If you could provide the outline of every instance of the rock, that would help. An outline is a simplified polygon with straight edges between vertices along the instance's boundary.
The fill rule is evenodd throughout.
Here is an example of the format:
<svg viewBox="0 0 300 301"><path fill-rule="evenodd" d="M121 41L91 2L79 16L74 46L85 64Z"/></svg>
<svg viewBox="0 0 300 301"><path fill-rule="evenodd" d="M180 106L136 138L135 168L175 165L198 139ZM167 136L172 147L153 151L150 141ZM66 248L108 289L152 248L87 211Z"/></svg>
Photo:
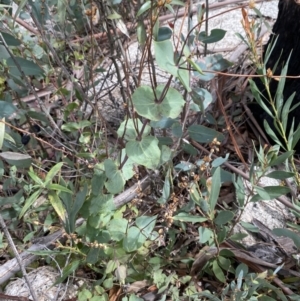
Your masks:
<svg viewBox="0 0 300 301"><path fill-rule="evenodd" d="M58 272L53 268L48 266L44 266L36 269L29 273L28 277L33 289L34 290L39 301L48 301L57 300L57 298L65 297L66 298L72 298L76 296L77 290L74 286L69 284L68 286L64 283L53 285L59 276ZM11 282L6 286L5 290L5 294L13 296L31 298L31 295L28 288L24 278L20 278Z"/></svg>

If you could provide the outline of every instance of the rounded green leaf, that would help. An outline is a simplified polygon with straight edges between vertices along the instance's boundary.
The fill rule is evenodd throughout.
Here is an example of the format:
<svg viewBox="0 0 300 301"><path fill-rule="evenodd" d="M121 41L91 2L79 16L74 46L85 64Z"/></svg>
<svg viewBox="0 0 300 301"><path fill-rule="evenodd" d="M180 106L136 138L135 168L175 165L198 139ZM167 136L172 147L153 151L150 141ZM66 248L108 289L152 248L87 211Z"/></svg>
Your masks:
<svg viewBox="0 0 300 301"><path fill-rule="evenodd" d="M211 104L213 99L211 93L207 90L203 88L194 88L196 89L192 89L192 91L191 96L193 100L199 107L202 112L206 112L205 111L210 104Z"/></svg>
<svg viewBox="0 0 300 301"><path fill-rule="evenodd" d="M160 27L158 31L158 34L157 41L162 41L170 39L172 35L172 30L168 27Z"/></svg>
<svg viewBox="0 0 300 301"><path fill-rule="evenodd" d="M170 40L165 40L163 41L153 41L154 47L155 58L158 65L161 69L169 73L175 77L177 77L177 73L178 69L174 61L174 53L173 46Z"/></svg>
<svg viewBox="0 0 300 301"><path fill-rule="evenodd" d="M125 251L130 252L134 251L140 248L146 240L145 236L141 234L141 230L134 226L133 226L129 228L129 229L126 236L123 241L123 249L124 247Z"/></svg>
<svg viewBox="0 0 300 301"><path fill-rule="evenodd" d="M8 118L12 116L17 110L17 108L11 103L4 101L0 100L0 118L4 118L2 117Z"/></svg>
<svg viewBox="0 0 300 301"><path fill-rule="evenodd" d="M125 219L121 218L119 219L114 219L109 222L106 227L108 230L112 240L119 241L123 239L126 233L126 232L128 225L128 221Z"/></svg>
<svg viewBox="0 0 300 301"><path fill-rule="evenodd" d="M140 141L129 141L126 145L126 152L129 158L131 158L133 162L144 166L150 169L154 169L158 166L160 159L161 152L158 146L158 139L152 136L147 136L149 137L145 137Z"/></svg>
<svg viewBox="0 0 300 301"><path fill-rule="evenodd" d="M182 110L184 104L184 100L181 94L175 89L170 87L164 96L162 100L160 98L165 89L165 85L159 85L155 91L155 96L152 90L149 86L142 86L136 89L132 97L135 108L138 113L142 116L154 121L158 121L165 117L174 118L178 117Z"/></svg>
<svg viewBox="0 0 300 301"><path fill-rule="evenodd" d="M124 120L117 131L119 137L123 137L124 135L124 139L129 141L131 140L135 140L138 135L138 131L140 132L143 127L143 123L137 118L133 119ZM150 133L151 129L152 128L148 125L146 125L144 129L143 134L142 136L146 136Z"/></svg>
<svg viewBox="0 0 300 301"><path fill-rule="evenodd" d="M199 36L198 34L198 39L202 42L207 44L210 43L214 43L219 41L223 39L226 33L226 31L221 29L212 29L210 35L205 35L207 34L203 31L204 32L200 32Z"/></svg>
<svg viewBox="0 0 300 301"><path fill-rule="evenodd" d="M106 176L108 177L108 181L105 184L105 186L110 193L115 194L120 192L123 191L125 183L125 179L124 179L121 171L113 160L109 159L108 159L104 161L104 163Z"/></svg>
<svg viewBox="0 0 300 301"><path fill-rule="evenodd" d="M136 226L139 227L139 228L141 232L145 237L147 240L153 230L156 222L157 216L141 216L136 219Z"/></svg>
<svg viewBox="0 0 300 301"><path fill-rule="evenodd" d="M223 210L225 211L220 211L218 215L217 216L214 221L215 223L215 224L219 225L223 225L232 220L234 216L234 213L230 211L227 211Z"/></svg>

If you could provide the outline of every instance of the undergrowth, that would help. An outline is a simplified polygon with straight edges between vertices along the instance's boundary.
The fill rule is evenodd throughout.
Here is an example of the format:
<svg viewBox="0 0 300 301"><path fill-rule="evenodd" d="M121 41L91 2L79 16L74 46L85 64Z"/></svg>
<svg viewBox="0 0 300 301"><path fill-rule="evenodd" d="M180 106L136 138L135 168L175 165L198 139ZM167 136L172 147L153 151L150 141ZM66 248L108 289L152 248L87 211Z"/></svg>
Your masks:
<svg viewBox="0 0 300 301"><path fill-rule="evenodd" d="M290 101L278 108L278 100L269 99L276 124L283 139L273 139L287 151L280 154L279 147L259 148L247 174L230 164L229 159L239 159L224 147L228 134L228 120L223 116L209 112L224 92L211 93L220 73L233 65L220 54L207 55L207 45L222 40L226 33L223 29L206 30L206 6L198 6L195 26L188 17L192 13L187 9L183 15L190 25L187 34L172 21L165 26L162 21L167 12L176 15L176 11L185 5L182 1L110 2L49 1L23 1L12 14L12 3L0 6L2 24L0 30L0 125L1 221L15 237L16 230L20 224L24 233L14 243L23 246L40 236L64 229L55 250L40 250L32 253L43 256L55 255L55 261L48 259L47 264L60 268L62 272L56 283L62 282L82 269L89 276L78 294L78 300L150 300L155 297L161 300L298 300L297 276L285 284L280 272L284 265L265 266L262 259L256 262L247 250L234 244L248 235L234 231L247 204L276 198L290 192L289 187L277 185L262 188L260 180L265 176L279 180L294 178L298 186L299 178L293 156L293 148L299 135L286 134L285 120L281 118L290 108ZM245 9L242 10L246 36L242 39L249 45L252 60L267 87L271 77L256 53L255 42L260 23L250 23ZM138 61L134 60L128 37L136 34L138 43ZM279 229L277 235L286 234L299 248L299 237L288 229ZM232 202L221 202L221 195L226 191L225 185L231 185L233 192ZM266 108L253 81L250 87L259 104ZM2 252L9 253L11 246L1 233ZM290 207L297 218L300 212L296 198ZM287 169L272 172L270 168L284 163ZM249 223L243 223L244 228L254 232L259 230ZM245 193L245 179L251 183L250 194ZM280 85L284 87L285 68L281 74ZM268 135L277 136L267 127ZM27 30L21 25L27 21ZM240 153L236 143L235 153ZM296 224L289 224L297 230Z"/></svg>

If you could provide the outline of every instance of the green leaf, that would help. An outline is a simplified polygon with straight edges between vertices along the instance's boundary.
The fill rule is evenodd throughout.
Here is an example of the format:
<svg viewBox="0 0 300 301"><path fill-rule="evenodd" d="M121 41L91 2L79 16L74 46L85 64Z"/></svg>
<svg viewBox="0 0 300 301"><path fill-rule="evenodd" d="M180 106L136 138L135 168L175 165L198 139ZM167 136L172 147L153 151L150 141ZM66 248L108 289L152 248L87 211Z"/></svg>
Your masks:
<svg viewBox="0 0 300 301"><path fill-rule="evenodd" d="M160 204L167 204L165 203L169 200L171 189L171 181L170 183L171 177L171 172L170 168L169 168L166 174L164 184L162 191L162 195L157 202Z"/></svg>
<svg viewBox="0 0 300 301"><path fill-rule="evenodd" d="M281 236L288 237L293 240L294 243L299 250L300 248L300 236L296 233L288 229L278 228L274 229L271 231L276 235Z"/></svg>
<svg viewBox="0 0 300 301"><path fill-rule="evenodd" d="M293 136L292 141L291 149L294 149L297 143L299 142L300 138L300 124L294 133L293 131L292 138Z"/></svg>
<svg viewBox="0 0 300 301"><path fill-rule="evenodd" d="M117 260L109 260L106 266L105 273L108 274L114 272L117 267L119 263Z"/></svg>
<svg viewBox="0 0 300 301"><path fill-rule="evenodd" d="M147 136L149 137L145 137L140 141L129 141L126 145L126 152L129 158L131 158L133 162L144 166L150 169L154 169L158 166L160 158L161 153L159 148L158 145L158 139L152 136Z"/></svg>
<svg viewBox="0 0 300 301"><path fill-rule="evenodd" d="M114 11L115 12L107 16L107 18L111 20L122 19L122 16Z"/></svg>
<svg viewBox="0 0 300 301"><path fill-rule="evenodd" d="M119 265L116 270L115 273L117 279L123 286L125 283L126 278L127 274L127 269L125 265Z"/></svg>
<svg viewBox="0 0 300 301"><path fill-rule="evenodd" d="M137 37L138 41L141 46L144 46L147 38L147 35L144 23L145 22L139 21L137 27Z"/></svg>
<svg viewBox="0 0 300 301"><path fill-rule="evenodd" d="M225 283L226 283L225 275L224 274L222 270L219 266L217 260L215 260L213 261L212 270L213 272L216 277L220 282Z"/></svg>
<svg viewBox="0 0 300 301"><path fill-rule="evenodd" d="M202 217L189 214L190 213L180 213L177 215L173 216L173 220L177 220L183 222L200 223L207 221L207 219L206 217Z"/></svg>
<svg viewBox="0 0 300 301"><path fill-rule="evenodd" d="M61 191L71 194L75 193L74 192L67 188L61 185L57 184L53 183L55 184L48 184L46 187L47 189L52 190Z"/></svg>
<svg viewBox="0 0 300 301"><path fill-rule="evenodd" d="M234 215L234 213L230 211L227 211L223 210L225 211L220 211L217 216L214 220L214 223L218 225L223 225L227 223L233 219Z"/></svg>
<svg viewBox="0 0 300 301"><path fill-rule="evenodd" d="M270 200L272 199L269 195L267 191L262 187L256 186L254 186L255 189L258 194L262 200Z"/></svg>
<svg viewBox="0 0 300 301"><path fill-rule="evenodd" d="M89 209L90 215L95 214L102 212L104 213L111 212L116 209L115 205L113 201L113 195L111 194L103 195L105 194L100 194L92 198L90 207Z"/></svg>
<svg viewBox="0 0 300 301"><path fill-rule="evenodd" d="M144 13L151 8L151 1L148 1L144 3L140 8L137 14L137 17Z"/></svg>
<svg viewBox="0 0 300 301"><path fill-rule="evenodd" d="M183 143L182 146L182 150L187 153L193 156L195 156L199 153L198 152L192 145L185 143Z"/></svg>
<svg viewBox="0 0 300 301"><path fill-rule="evenodd" d="M78 191L76 195L75 200L72 207L71 200L71 198L69 198L70 201L67 207L63 198L63 194L60 195L60 196L64 202L64 204L65 204L68 216L68 220L67 222L69 231L71 231L68 233L73 233L75 230L75 224L77 216L79 211L82 207L86 199L88 188L87 184L85 184L82 190ZM67 198L71 195L69 194L64 194L68 197Z"/></svg>
<svg viewBox="0 0 300 301"><path fill-rule="evenodd" d="M40 190L38 190L31 194L30 197L25 200L25 204L23 206L21 211L19 215L20 220L21 219L25 213L26 213L29 208L38 198L42 192L41 188Z"/></svg>
<svg viewBox="0 0 300 301"><path fill-rule="evenodd" d="M18 77L22 76L18 68L19 67L20 67L23 72L24 72L25 76L43 76L44 72L42 68L40 67L35 63L26 59L19 57L15 57L13 61L12 57L8 58L6 62L8 67L9 73L14 76ZM17 68L16 62L19 66Z"/></svg>
<svg viewBox="0 0 300 301"><path fill-rule="evenodd" d="M32 111L27 111L26 113L30 118L35 119L41 121L47 125L50 125L48 118L46 117L44 113L40 112Z"/></svg>
<svg viewBox="0 0 300 301"><path fill-rule="evenodd" d="M214 235L212 231L208 228L200 226L198 229L199 237L199 242L202 244L204 244L208 242L213 239Z"/></svg>
<svg viewBox="0 0 300 301"><path fill-rule="evenodd" d="M45 178L45 185L48 185L59 172L60 172L63 165L63 162L60 162L53 166L47 174Z"/></svg>
<svg viewBox="0 0 300 301"><path fill-rule="evenodd" d="M96 196L103 192L102 191L104 186L105 180L106 182L106 177L103 164L96 164L94 168L94 174L91 181L92 189L92 193L95 197Z"/></svg>
<svg viewBox="0 0 300 301"><path fill-rule="evenodd" d="M199 41L200 41L207 44L212 43L218 42L219 41L223 39L226 33L226 31L221 29L213 29L212 31L211 29L211 34L207 36L206 37L206 33L204 31L199 33L198 37Z"/></svg>
<svg viewBox="0 0 300 301"><path fill-rule="evenodd" d="M1 34L4 40L8 47L9 46L17 46L21 45L21 42L13 36L7 33L3 32L1 32ZM0 38L0 45L3 44L1 37Z"/></svg>
<svg viewBox="0 0 300 301"><path fill-rule="evenodd" d="M288 159L293 156L294 152L295 151L288 151L277 157L276 157L270 161L269 165L270 167L275 166L277 166L283 163Z"/></svg>
<svg viewBox="0 0 300 301"><path fill-rule="evenodd" d="M260 296L259 298L258 296L258 301L276 301L279 299L275 299L268 296ZM299 295L296 297L299 298Z"/></svg>
<svg viewBox="0 0 300 301"><path fill-rule="evenodd" d="M28 0L28 4L31 10L31 14L33 14L38 20L43 27L46 23L46 21L53 17L52 16L52 14L50 17L50 11L49 13L50 8L49 5L45 5L44 3L40 1Z"/></svg>
<svg viewBox="0 0 300 301"><path fill-rule="evenodd" d="M159 85L155 90L155 96L152 89L148 86L142 86L136 89L132 97L134 106L138 114L151 120L156 121L160 120L165 117L174 118L178 117L182 110L184 104L184 100L182 96L178 91L173 88L169 87L160 103L159 101L165 88L165 85ZM155 97L156 94L157 100Z"/></svg>
<svg viewBox="0 0 300 301"><path fill-rule="evenodd" d="M106 227L108 230L112 240L118 241L122 240L125 236L128 226L128 222L126 219L120 218L122 219L113 219L108 223Z"/></svg>
<svg viewBox="0 0 300 301"><path fill-rule="evenodd" d="M89 264L96 264L98 262L100 253L100 249L98 248L92 248L94 247L90 248L87 255L86 262Z"/></svg>
<svg viewBox="0 0 300 301"><path fill-rule="evenodd" d="M229 259L222 256L220 256L220 253L217 259L220 266L223 270L229 270L231 265L231 261Z"/></svg>
<svg viewBox="0 0 300 301"><path fill-rule="evenodd" d="M253 224L241 221L240 223L242 226L243 227L248 231L256 233L259 233L259 231L258 227L253 225Z"/></svg>
<svg viewBox="0 0 300 301"><path fill-rule="evenodd" d="M264 127L267 133L273 140L275 142L279 145L283 147L284 147L284 146L275 133L266 120L264 120Z"/></svg>
<svg viewBox="0 0 300 301"><path fill-rule="evenodd" d="M161 152L160 163L158 164L163 165L165 163L166 163L173 159L172 158L173 153L171 149L167 146L166 145L162 145L161 148ZM161 143L161 140L160 141Z"/></svg>
<svg viewBox="0 0 300 301"><path fill-rule="evenodd" d="M172 30L168 27L160 27L158 31L158 35L157 40L158 42L170 39L172 35Z"/></svg>
<svg viewBox="0 0 300 301"><path fill-rule="evenodd" d="M242 263L238 265L235 272L236 272L235 275L237 279L242 273L242 278L243 278L248 274L248 270L249 270L247 265L243 263Z"/></svg>
<svg viewBox="0 0 300 301"><path fill-rule="evenodd" d="M42 187L45 187L43 180L39 177L33 172L32 171L28 171L28 174L35 183Z"/></svg>
<svg viewBox="0 0 300 301"><path fill-rule="evenodd" d="M17 110L17 109L12 103L5 101L0 100L0 118L7 118L7 119L11 117Z"/></svg>
<svg viewBox="0 0 300 301"><path fill-rule="evenodd" d="M193 295L198 298L199 297L205 297L205 299L213 301L221 301L215 294L210 292L208 290L204 291L203 291Z"/></svg>
<svg viewBox="0 0 300 301"><path fill-rule="evenodd" d="M219 166L215 171L212 177L211 182L211 186L210 190L208 203L210 204L210 208L211 212L213 212L217 203L220 191L221 185L221 171Z"/></svg>
<svg viewBox="0 0 300 301"><path fill-rule="evenodd" d="M66 131L73 132L75 129L76 131L80 130L85 129L83 128L91 126L91 122L87 120L81 120L83 121L75 122L69 122L63 125L62 125L61 129Z"/></svg>
<svg viewBox="0 0 300 301"><path fill-rule="evenodd" d="M215 137L220 142L224 140L224 135L214 130L204 126L200 125L193 125L188 128L188 132L191 138L196 141L202 143L208 143L212 142Z"/></svg>
<svg viewBox="0 0 300 301"><path fill-rule="evenodd" d="M172 42L169 40L166 40L162 41L153 41L154 46L154 50L156 61L159 67L163 70L169 73L175 77L177 77L178 68L175 64L174 59L174 54Z"/></svg>
<svg viewBox="0 0 300 301"><path fill-rule="evenodd" d="M134 226L133 226L129 228L127 233L123 241L123 248L124 248L126 252L132 252L138 250L143 244L146 240L146 238L143 234L142 236L140 229Z"/></svg>
<svg viewBox="0 0 300 301"><path fill-rule="evenodd" d="M2 118L0 121L0 150L2 150L4 140L5 134L5 118Z"/></svg>
<svg viewBox="0 0 300 301"><path fill-rule="evenodd" d="M138 133L140 133L143 127L145 128L144 129L142 137L148 136L152 128L148 125L144 126L143 124L140 119L136 118L134 119L129 119L125 120L121 123L119 128L117 132L119 137L124 137L125 140L130 141L136 140Z"/></svg>
<svg viewBox="0 0 300 301"><path fill-rule="evenodd" d="M104 162L105 172L106 176L110 179L115 177L116 173L119 171L118 168L117 164L112 160L110 159L106 159Z"/></svg>
<svg viewBox="0 0 300 301"><path fill-rule="evenodd" d="M9 53L3 45L0 45L0 59L1 61L4 60L8 59L10 56L10 54Z"/></svg>
<svg viewBox="0 0 300 301"><path fill-rule="evenodd" d="M268 174L267 173L267 177L277 179L282 180L293 177L294 175L294 173L293 172L279 171L274 171L272 172Z"/></svg>
<svg viewBox="0 0 300 301"><path fill-rule="evenodd" d="M28 155L23 154L19 153L9 152L3 152L1 153L0 154L0 158L4 159L5 161L11 165L18 167L25 168L27 168L31 166L32 158Z"/></svg>
<svg viewBox="0 0 300 301"><path fill-rule="evenodd" d="M261 200L271 200L283 195L290 193L290 189L288 187L278 186L268 186L263 188L261 187L255 187L256 190L258 194L252 197L251 201L254 202Z"/></svg>
<svg viewBox="0 0 300 301"><path fill-rule="evenodd" d="M257 102L263 109L268 115L274 118L273 114L272 113L265 103L262 99L261 97L263 96L259 90L256 84L253 80L249 79L250 87L252 93L254 97Z"/></svg>
<svg viewBox="0 0 300 301"><path fill-rule="evenodd" d="M284 103L281 114L280 119L282 123L284 131L287 132L287 123L291 105L295 95L296 95L296 92L294 92Z"/></svg>
<svg viewBox="0 0 300 301"><path fill-rule="evenodd" d="M22 200L24 191L22 189L20 190L14 195L10 197L0 197L0 206L2 206L7 204L14 205L12 204L16 203L20 204Z"/></svg>
<svg viewBox="0 0 300 301"><path fill-rule="evenodd" d="M232 63L225 59L224 59L222 55L218 54L210 56L208 56L199 60L195 63L197 65L197 69L193 66L195 70L194 72L195 76L201 80L205 81L209 81L215 77L215 73L212 71L222 71L226 69L232 65ZM198 69L202 70L206 70L199 73ZM206 71L210 71L208 72L204 72Z"/></svg>
<svg viewBox="0 0 300 301"><path fill-rule="evenodd" d="M171 127L176 121L175 120L170 118L165 117L157 121L151 121L150 124L151 127L156 128L166 129Z"/></svg>
<svg viewBox="0 0 300 301"><path fill-rule="evenodd" d="M63 222L66 223L66 211L63 204L61 200L55 192L49 192L48 195L49 200L52 206L56 213Z"/></svg>
<svg viewBox="0 0 300 301"><path fill-rule="evenodd" d="M135 165L134 161L130 158L127 157L127 159L124 165L123 166L121 171L123 179L126 181L132 178L135 174L135 170L134 165ZM125 160L126 154L126 150L124 149L122 149L121 154L121 158L120 162L124 162L122 161Z"/></svg>
<svg viewBox="0 0 300 301"><path fill-rule="evenodd" d="M284 103L283 96L283 92L286 80L286 75L288 70L288 66L291 55L292 54L290 54L283 69L282 68L281 74L277 88L275 98L276 109L279 115L281 115L282 111L283 103ZM288 104L285 103L286 107ZM292 100L288 101L291 102L291 101ZM284 123L286 126L285 122ZM285 128L286 130L286 127Z"/></svg>
<svg viewBox="0 0 300 301"><path fill-rule="evenodd" d="M171 3L173 5L185 6L185 3L183 1L177 0L172 0Z"/></svg>
<svg viewBox="0 0 300 301"><path fill-rule="evenodd" d="M79 266L82 261L80 260L73 260L70 264L66 266L63 270L62 276L58 277L58 278L54 284L55 285L63 282L69 275L73 273L77 270Z"/></svg>
<svg viewBox="0 0 300 301"><path fill-rule="evenodd" d="M140 298L133 294L130 294L129 300L128 301L145 301L145 298ZM124 300L124 299L123 297L122 301L126 301L128 300ZM161 300L163 300L162 298Z"/></svg>
<svg viewBox="0 0 300 301"><path fill-rule="evenodd" d="M230 235L230 239L232 239L234 241L238 241L243 239L249 236L247 235L249 234L241 233L237 233L235 234L231 236Z"/></svg>
<svg viewBox="0 0 300 301"><path fill-rule="evenodd" d="M198 64L193 60L189 58L187 58L187 62L191 65L195 74L199 76L200 75L205 76L199 64ZM212 79L214 76L213 74Z"/></svg>
<svg viewBox="0 0 300 301"><path fill-rule="evenodd" d="M227 162L229 157L229 153L228 152L225 156L225 158L219 157L213 160L212 164L211 165L212 167L216 167L220 166L226 162Z"/></svg>
<svg viewBox="0 0 300 301"><path fill-rule="evenodd" d="M136 225L140 230L143 236L144 234L146 240L147 239L148 239L154 228L156 222L157 216L141 216L136 219Z"/></svg>
<svg viewBox="0 0 300 301"><path fill-rule="evenodd" d="M27 4L28 0L24 0L20 1L20 3L18 3L16 12L14 13L13 22L13 26L15 25L15 21L18 16L25 6Z"/></svg>
<svg viewBox="0 0 300 301"><path fill-rule="evenodd" d="M188 93L190 93L192 90L190 86L190 72L187 67L187 65L184 61L183 63L183 59L181 59L180 62L178 70L178 72L177 76L180 81Z"/></svg>
<svg viewBox="0 0 300 301"><path fill-rule="evenodd" d="M64 25L64 23L66 20L66 14L67 8L69 4L68 1L64 0L60 0L58 1L57 2L57 8L56 13L57 11L58 22L62 25Z"/></svg>
<svg viewBox="0 0 300 301"><path fill-rule="evenodd" d="M94 211L88 218L88 226L92 227L92 228L97 230L99 234L99 231L104 228L111 219L112 215L112 213L105 211L106 212L102 211L104 212L100 212L97 214L96 215ZM92 233L88 233L88 235L91 235L91 237L96 237L97 235L98 234L94 233L94 236L92 236ZM90 232L90 230L88 231Z"/></svg>
<svg viewBox="0 0 300 301"><path fill-rule="evenodd" d="M191 96L195 104L196 103L201 111L201 112L205 112L205 111L210 104L211 104L213 99L211 94L207 89L201 88L193 88L192 91Z"/></svg>

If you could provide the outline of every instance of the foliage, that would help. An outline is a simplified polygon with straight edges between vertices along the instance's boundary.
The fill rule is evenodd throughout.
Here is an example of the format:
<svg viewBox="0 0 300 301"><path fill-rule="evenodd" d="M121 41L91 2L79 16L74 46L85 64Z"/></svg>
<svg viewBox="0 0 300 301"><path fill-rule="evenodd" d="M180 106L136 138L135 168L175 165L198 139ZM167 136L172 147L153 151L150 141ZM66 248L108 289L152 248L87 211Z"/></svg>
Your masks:
<svg viewBox="0 0 300 301"><path fill-rule="evenodd" d="M236 213L242 211L247 203L273 199L289 192L287 187L259 187L259 180L264 176L282 180L295 175L291 171L270 172L270 168L293 158L292 150L298 138L298 130L285 139L286 152L280 155L277 147L266 151L262 147L256 152L259 163L257 170L251 169L250 180L253 187L252 194L246 198L242 178L223 167L228 162L229 152L218 156L220 143L224 140L224 121L205 114L207 108L213 104L214 98L209 88L209 82L216 77L216 72L222 71L233 65L219 54L196 57L196 47L222 40L226 32L216 28L208 34L204 27L203 12L199 6L197 25L187 34L173 30L173 24L167 27L160 24L160 17L166 9L172 13L185 3L178 1L147 1L137 8L133 2L110 1L97 4L60 1L29 1L21 1L15 14L5 12L1 6L1 18L7 25L0 28L0 149L0 172L3 188L0 203L3 208L1 214L13 230L21 220L26 231L22 242L27 242L37 234L51 230L58 224L65 230L68 241L57 249L57 264L63 269L58 284L82 267L88 269L97 275L92 287L86 286L78 294L78 300L109 300L108 292L120 296L115 289L120 286L126 294L126 286L144 280L154 285L157 293L163 299L180 300L184 297L194 300L237 300L287 300L285 296L272 282L277 273L254 273L244 263L240 263L222 244L229 239L237 241L241 238L233 233ZM136 13L134 21L138 21L136 32L142 54L138 72L134 73L121 42L129 33L125 23L130 17L131 7ZM102 99L104 93L112 96L115 86L106 89L111 68L115 72L122 100L122 119L112 125ZM152 182L148 196L145 191L135 191L135 200L129 204L118 204L117 196L149 175ZM237 197L237 209L218 203L222 183L233 183ZM273 103L274 117L284 136L286 126L280 120L290 109L292 99L282 106L278 97ZM216 294L198 287L198 278L205 277L219 281L220 286ZM29 19L29 14L40 34L33 36L20 25L20 18ZM213 253L199 269L193 256L206 248ZM199 150L199 144L208 145L210 150L206 156L192 160ZM186 236L190 230L194 237L188 244L178 245L181 236ZM97 64L91 67L92 62L104 62L109 55L102 50L109 45L111 65ZM123 300L140 300L136 290L128 291ZM140 80L146 69L150 70L150 85ZM98 44L96 26L102 30L103 45ZM160 83L157 79L162 70L167 77L166 82ZM299 245L297 234L285 233ZM26 102L28 94L36 102L35 106ZM197 125L193 116L208 121ZM259 95L252 81L251 87L259 102ZM36 255L53 255L53 251L42 251ZM77 40L76 34L86 35L86 39ZM193 79L202 85L192 85ZM279 90L285 85L282 78ZM286 75L286 67L281 74Z"/></svg>

